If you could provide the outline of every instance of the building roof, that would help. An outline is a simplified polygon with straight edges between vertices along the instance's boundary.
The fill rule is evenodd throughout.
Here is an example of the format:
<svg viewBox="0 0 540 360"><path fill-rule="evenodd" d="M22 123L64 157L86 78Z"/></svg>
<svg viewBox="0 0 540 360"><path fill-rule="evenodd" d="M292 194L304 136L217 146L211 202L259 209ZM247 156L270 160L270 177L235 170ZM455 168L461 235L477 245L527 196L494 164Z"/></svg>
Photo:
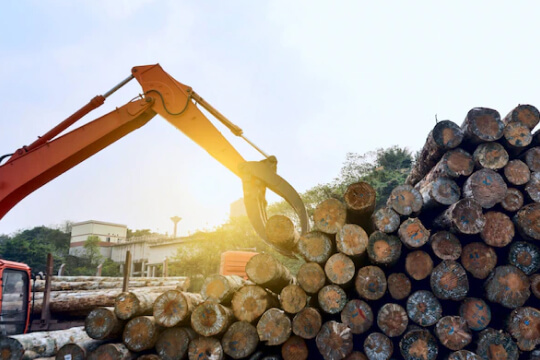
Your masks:
<svg viewBox="0 0 540 360"><path fill-rule="evenodd" d="M114 223L101 221L95 220L89 220L81 222L73 223L72 226L82 225L89 224L99 224L103 225L116 226L123 227L127 228L127 225Z"/></svg>

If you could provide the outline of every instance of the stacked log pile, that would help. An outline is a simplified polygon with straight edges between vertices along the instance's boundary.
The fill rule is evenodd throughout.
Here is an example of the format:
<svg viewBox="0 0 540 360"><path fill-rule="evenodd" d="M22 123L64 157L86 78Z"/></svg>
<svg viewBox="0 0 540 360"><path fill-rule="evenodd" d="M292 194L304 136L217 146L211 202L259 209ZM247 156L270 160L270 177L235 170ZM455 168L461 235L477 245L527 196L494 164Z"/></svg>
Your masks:
<svg viewBox="0 0 540 360"><path fill-rule="evenodd" d="M87 318L85 329L91 339L108 342L88 351L88 359L130 359L138 357L157 359L366 359L374 360L408 359L540 359L540 132L532 133L540 118L538 110L530 105L520 105L502 119L497 111L485 108L472 109L461 126L447 120L436 124L405 184L395 187L384 208L375 209L375 193L372 187L362 182L350 185L343 199L327 199L317 206L313 216L314 230L301 236L295 232L290 220L282 216L269 220L267 231L272 242L290 244L305 261L295 276L272 256L264 254L255 255L245 267L249 281L233 276L213 276L206 279L200 295L172 289L158 295L121 294L112 308L95 308Z"/></svg>

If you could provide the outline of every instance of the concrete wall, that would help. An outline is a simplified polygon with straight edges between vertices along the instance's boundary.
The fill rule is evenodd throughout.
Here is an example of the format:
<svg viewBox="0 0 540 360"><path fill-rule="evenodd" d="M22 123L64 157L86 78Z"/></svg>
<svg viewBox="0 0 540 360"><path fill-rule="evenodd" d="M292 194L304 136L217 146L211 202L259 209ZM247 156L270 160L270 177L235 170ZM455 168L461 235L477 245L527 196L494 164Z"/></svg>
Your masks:
<svg viewBox="0 0 540 360"><path fill-rule="evenodd" d="M127 234L127 226L125 225L92 220L73 224L72 229L70 243L70 248L69 255L80 256L84 253L84 243L89 236L98 236L100 239L100 253L106 258L110 258L112 251L110 247L117 243L125 241Z"/></svg>

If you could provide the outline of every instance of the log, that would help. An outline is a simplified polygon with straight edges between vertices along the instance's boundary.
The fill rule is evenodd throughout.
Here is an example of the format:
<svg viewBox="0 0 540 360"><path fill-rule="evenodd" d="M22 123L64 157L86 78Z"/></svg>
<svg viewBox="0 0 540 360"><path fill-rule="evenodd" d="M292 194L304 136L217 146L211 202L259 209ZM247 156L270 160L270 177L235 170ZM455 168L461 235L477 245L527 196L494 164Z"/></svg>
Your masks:
<svg viewBox="0 0 540 360"><path fill-rule="evenodd" d="M438 347L436 339L431 335L428 330L411 330L405 334L400 341L399 346L402 357L406 360L415 360L419 359L428 360L432 360L437 359L438 351Z"/></svg>
<svg viewBox="0 0 540 360"><path fill-rule="evenodd" d="M497 263L497 256L493 248L480 242L474 242L466 245L463 249L461 259L461 263L466 270L475 278L480 279L485 279L495 267Z"/></svg>
<svg viewBox="0 0 540 360"><path fill-rule="evenodd" d="M367 248L368 256L372 263L382 265L392 265L398 261L401 253L402 244L398 237L379 231L374 231L369 237Z"/></svg>
<svg viewBox="0 0 540 360"><path fill-rule="evenodd" d="M408 297L411 291L411 282L407 276L403 273L393 273L388 276L387 284L388 290L392 298L396 300L402 300Z"/></svg>
<svg viewBox="0 0 540 360"><path fill-rule="evenodd" d="M313 221L315 229L327 234L335 234L346 224L347 211L346 204L337 199L329 198L318 204L313 213Z"/></svg>
<svg viewBox="0 0 540 360"><path fill-rule="evenodd" d="M93 276L52 276L52 282L96 282L100 283L107 282L116 282L123 283L124 278L122 277ZM190 279L188 277L182 276L175 276L171 277L165 277L161 278L149 277L141 277L131 278L130 281L141 282L183 282ZM146 283L145 287L149 285L149 283Z"/></svg>
<svg viewBox="0 0 540 360"><path fill-rule="evenodd" d="M530 240L540 240L540 203L533 203L524 206L517 212L513 219L514 222L519 232L525 239Z"/></svg>
<svg viewBox="0 0 540 360"><path fill-rule="evenodd" d="M391 340L385 335L378 332L374 332L369 334L364 341L364 351L367 356L369 360L389 360L393 353L393 344Z"/></svg>
<svg viewBox="0 0 540 360"><path fill-rule="evenodd" d="M500 143L493 142L479 144L473 154L473 159L475 163L475 168L478 169L487 168L485 169L498 170L504 168L508 163L509 159L509 155L505 148Z"/></svg>
<svg viewBox="0 0 540 360"><path fill-rule="evenodd" d="M368 360L368 358L362 352L356 351L354 351L348 355L345 359L346 360Z"/></svg>
<svg viewBox="0 0 540 360"><path fill-rule="evenodd" d="M334 359L343 359L353 351L353 338L351 330L345 325L332 320L323 324L321 329L316 338L316 345L320 353L325 360Z"/></svg>
<svg viewBox="0 0 540 360"><path fill-rule="evenodd" d="M346 255L342 253L336 253L329 258L325 265L324 270L327 277L331 283L345 287L352 282L355 274L355 266L352 260Z"/></svg>
<svg viewBox="0 0 540 360"><path fill-rule="evenodd" d="M295 335L299 336L304 339L311 339L315 338L320 329L322 325L322 318L320 312L316 308L310 307L306 307L299 312L295 315L292 321L292 331Z"/></svg>
<svg viewBox="0 0 540 360"><path fill-rule="evenodd" d="M383 207L375 212L372 217L372 221L376 230L386 233L392 233L396 231L399 227L400 223L400 217L395 211L388 207Z"/></svg>
<svg viewBox="0 0 540 360"><path fill-rule="evenodd" d="M369 300L377 300L381 298L385 293L387 288L387 283L385 275L381 268L374 266L365 266L358 271L357 276L355 280L355 288L358 294L363 298Z"/></svg>
<svg viewBox="0 0 540 360"><path fill-rule="evenodd" d="M501 202L501 205L503 209L509 212L515 212L519 210L523 206L524 202L524 197L521 191L515 188L508 188L505 197Z"/></svg>
<svg viewBox="0 0 540 360"><path fill-rule="evenodd" d="M8 337L4 336L0 336L0 354L2 359L9 360L22 360L25 350L23 346L20 342L15 339Z"/></svg>
<svg viewBox="0 0 540 360"><path fill-rule="evenodd" d="M101 340L110 340L121 339L124 326L126 322L117 318L114 311L114 308L100 307L92 310L85 319L85 331L92 339Z"/></svg>
<svg viewBox="0 0 540 360"><path fill-rule="evenodd" d="M503 169L504 175L508 183L512 185L520 186L526 184L530 179L531 173L527 165L523 161L516 159L509 161Z"/></svg>
<svg viewBox="0 0 540 360"><path fill-rule="evenodd" d="M418 188L423 200L423 211L450 205L458 201L461 196L461 190L454 180L444 177L440 177L430 182L425 182Z"/></svg>
<svg viewBox="0 0 540 360"><path fill-rule="evenodd" d="M527 275L532 275L540 270L540 249L534 244L522 241L512 243L508 255L508 263L517 267Z"/></svg>
<svg viewBox="0 0 540 360"><path fill-rule="evenodd" d="M153 305L153 315L157 324L164 327L172 327L180 325L188 325L190 322L190 318L195 307L202 303L202 295L173 290L169 290L158 296Z"/></svg>
<svg viewBox="0 0 540 360"><path fill-rule="evenodd" d="M189 360L221 360L224 358L224 354L222 346L219 340L215 338L211 337L197 337L190 342L188 350L188 356Z"/></svg>
<svg viewBox="0 0 540 360"><path fill-rule="evenodd" d="M325 284L326 280L325 273L322 267L318 264L314 262L309 262L301 265L297 274L297 279L298 283L307 294L316 294Z"/></svg>
<svg viewBox="0 0 540 360"><path fill-rule="evenodd" d="M364 226L368 224L367 221L375 210L376 200L376 191L370 184L360 181L349 185L344 195L344 202L346 206L348 214L348 222L352 224L356 224Z"/></svg>
<svg viewBox="0 0 540 360"><path fill-rule="evenodd" d="M449 355L448 360L482 360L482 358L476 354L470 351L466 350L459 350Z"/></svg>
<svg viewBox="0 0 540 360"><path fill-rule="evenodd" d="M224 353L234 359L240 359L249 356L255 352L259 343L259 339L256 327L248 322L242 321L238 321L231 325L224 335L221 341Z"/></svg>
<svg viewBox="0 0 540 360"><path fill-rule="evenodd" d="M298 251L307 262L315 262L323 265L334 252L334 245L332 239L328 235L318 231L311 231L301 236L298 245Z"/></svg>
<svg viewBox="0 0 540 360"><path fill-rule="evenodd" d="M37 332L10 336L11 341L0 336L0 348L2 356L6 355L15 358L21 354L21 347L24 351L24 359L34 359L40 357L47 357L54 356L61 347L69 343L81 343L93 341L86 333L83 327L75 327L66 330Z"/></svg>
<svg viewBox="0 0 540 360"><path fill-rule="evenodd" d="M408 325L408 318L407 313L401 305L393 303L385 303L379 310L377 317L377 324L379 328L386 336L390 337L394 337L401 336L405 331Z"/></svg>
<svg viewBox="0 0 540 360"><path fill-rule="evenodd" d="M267 345L271 346L283 344L290 336L292 330L291 321L284 311L276 308L273 308L266 311L258 322L256 326L260 341L266 342Z"/></svg>
<svg viewBox="0 0 540 360"><path fill-rule="evenodd" d="M495 205L503 200L506 195L507 190L507 186L501 175L490 169L480 169L472 174L465 182L463 186L463 198L472 198L481 206L486 209L492 208Z"/></svg>
<svg viewBox="0 0 540 360"><path fill-rule="evenodd" d="M344 254L352 257L357 259L362 257L365 254L368 243L368 236L365 230L361 227L357 225L353 224L345 224L336 235L336 246L338 251Z"/></svg>
<svg viewBox="0 0 540 360"><path fill-rule="evenodd" d="M66 344L59 349L56 354L55 360L65 360L69 359L74 360L86 360L88 355L91 352L95 350L105 342L102 341L93 340L79 343L70 343Z"/></svg>
<svg viewBox="0 0 540 360"><path fill-rule="evenodd" d="M402 222L398 231L399 237L406 247L411 248L418 248L422 246L428 242L430 235L430 230L426 229L420 219L416 218L410 218Z"/></svg>
<svg viewBox="0 0 540 360"><path fill-rule="evenodd" d="M540 171L540 146L536 146L528 150L521 156L521 160L524 161L532 172L536 172Z"/></svg>
<svg viewBox="0 0 540 360"><path fill-rule="evenodd" d="M92 290L121 289L123 284L122 278L110 278L104 277L105 280L69 281L63 281L57 280L54 276L51 283L51 291L71 291ZM129 281L128 286L131 290L133 288L148 287L175 286L187 290L190 285L190 279L186 277L177 277L173 278L133 278ZM45 288L45 280L36 280L32 282L32 288L34 292L43 292ZM70 277L74 280L78 277Z"/></svg>
<svg viewBox="0 0 540 360"><path fill-rule="evenodd" d="M529 199L536 203L540 202L540 172L533 172L529 181L526 185L525 188L525 193Z"/></svg>
<svg viewBox="0 0 540 360"><path fill-rule="evenodd" d="M300 234L296 230L294 224L291 219L283 215L274 215L267 220L266 227L267 240L277 248L281 249L285 249L289 251L295 251Z"/></svg>
<svg viewBox="0 0 540 360"><path fill-rule="evenodd" d="M481 232L485 225L485 218L482 211L482 208L476 200L470 198L466 199L462 199L452 205L440 215L433 220L433 227L450 230L451 232L463 234L477 234Z"/></svg>
<svg viewBox="0 0 540 360"><path fill-rule="evenodd" d="M511 219L503 213L494 211L490 211L484 214L485 220L485 225L480 234L480 236L485 243L494 247L505 247L511 242L515 234L515 228Z"/></svg>
<svg viewBox="0 0 540 360"><path fill-rule="evenodd" d="M374 316L371 307L365 302L361 300L357 299L352 299L346 303L340 315L342 323L348 326L353 334L362 334L369 330L373 324L374 320Z"/></svg>
<svg viewBox="0 0 540 360"><path fill-rule="evenodd" d="M453 234L447 231L440 231L431 235L430 242L431 247L433 252L436 256L442 260L457 260L461 256L462 248L461 244L458 238Z"/></svg>
<svg viewBox="0 0 540 360"><path fill-rule="evenodd" d="M502 121L505 125L511 122L518 122L526 126L531 130L539 123L540 119L540 114L537 108L531 105L524 104L520 104L506 115Z"/></svg>
<svg viewBox="0 0 540 360"><path fill-rule="evenodd" d="M309 353L308 347L304 339L298 336L292 336L281 346L281 353L284 360L304 360L308 359Z"/></svg>
<svg viewBox="0 0 540 360"><path fill-rule="evenodd" d="M525 274L519 269L513 265L497 266L485 282L485 286L486 296L488 300L502 305L507 308L514 309L521 306L526 302L530 295L530 285L529 280Z"/></svg>
<svg viewBox="0 0 540 360"><path fill-rule="evenodd" d="M317 296L319 307L325 312L329 314L336 314L341 312L347 302L347 296L344 290L340 286L336 285L325 285L319 292Z"/></svg>
<svg viewBox="0 0 540 360"><path fill-rule="evenodd" d="M463 139L463 132L459 126L450 120L444 120L437 123L432 131L428 135L425 145L423 147L406 180L406 184L414 186L415 184L419 182L440 159L446 151L458 147L461 143Z"/></svg>
<svg viewBox="0 0 540 360"><path fill-rule="evenodd" d="M228 275L226 276L218 274L214 274L206 278L202 286L200 293L203 300L211 300L226 305L230 304L234 293L247 284L247 281L241 277L236 275Z"/></svg>
<svg viewBox="0 0 540 360"><path fill-rule="evenodd" d="M404 216L408 216L417 214L421 209L423 204L422 201L422 197L420 193L410 185L399 185L393 189L387 201L387 206L392 209L397 213Z"/></svg>
<svg viewBox="0 0 540 360"><path fill-rule="evenodd" d="M540 299L540 274L533 274L530 278L530 284L531 290L533 294L536 298Z"/></svg>
<svg viewBox="0 0 540 360"><path fill-rule="evenodd" d="M538 309L531 307L521 307L512 311L508 323L508 331L516 341L519 349L523 351L533 351L537 345L540 344L540 312Z"/></svg>
<svg viewBox="0 0 540 360"><path fill-rule="evenodd" d="M124 329L123 336L123 342L130 351L137 352L152 349L155 345L159 336L163 329L156 324L153 317L149 316L139 316L128 321Z"/></svg>
<svg viewBox="0 0 540 360"><path fill-rule="evenodd" d="M484 330L488 326L491 321L491 310L489 306L483 299L477 298L466 298L462 303L459 309L459 315L466 321L469 328L474 331L479 331Z"/></svg>
<svg viewBox="0 0 540 360"><path fill-rule="evenodd" d="M461 126L464 133L464 140L473 144L478 144L484 142L491 142L500 139L503 135L504 125L500 118L500 114L495 110L487 108L482 108L478 107L470 110Z"/></svg>
<svg viewBox="0 0 540 360"><path fill-rule="evenodd" d="M465 298L469 290L469 284L465 269L458 262L450 260L444 260L434 268L430 278L430 284L433 294L438 298L444 300L450 300L459 301Z"/></svg>
<svg viewBox="0 0 540 360"><path fill-rule="evenodd" d="M229 326L231 325L234 320L233 310L220 304L209 301L206 301L196 306L191 315L191 327L199 335L207 337L218 337L224 334Z"/></svg>
<svg viewBox="0 0 540 360"><path fill-rule="evenodd" d="M275 295L271 294L260 286L252 285L246 285L236 292L234 295L231 303L233 312L236 318L241 321L252 322L260 318L264 312L273 307L277 307L278 301Z"/></svg>
<svg viewBox="0 0 540 360"><path fill-rule="evenodd" d="M160 356L156 354L151 354L151 353L149 354L144 354L138 357L137 356L137 360L162 360Z"/></svg>
<svg viewBox="0 0 540 360"><path fill-rule="evenodd" d="M196 334L192 329L185 327L176 327L172 328L169 328L163 331L160 336L155 345L155 350L162 360L181 360L186 358L190 341L196 338Z"/></svg>
<svg viewBox="0 0 540 360"><path fill-rule="evenodd" d="M530 353L530 355L529 360L540 360L540 350L535 350Z"/></svg>
<svg viewBox="0 0 540 360"><path fill-rule="evenodd" d="M407 313L410 319L419 325L424 327L431 326L438 322L442 315L442 307L440 301L431 292L424 290L420 290L413 293L407 300L406 309L407 309Z"/></svg>
<svg viewBox="0 0 540 360"><path fill-rule="evenodd" d="M158 293L148 293L140 291L136 292L132 292L120 293L115 300L114 308L117 318L123 320L128 320L139 316L152 315L154 303L160 294Z"/></svg>
<svg viewBox="0 0 540 360"><path fill-rule="evenodd" d="M415 188L419 188L424 186L423 184L427 182L432 182L438 178L445 178L456 179L463 176L467 177L471 175L474 170L474 162L473 157L470 153L460 148L458 148L453 150L446 152L441 159L429 172L424 178L415 185Z"/></svg>
<svg viewBox="0 0 540 360"><path fill-rule="evenodd" d="M435 328L435 333L441 344L447 348L454 351L463 349L472 342L472 334L464 318L457 316L445 316L439 320Z"/></svg>
<svg viewBox="0 0 540 360"><path fill-rule="evenodd" d="M290 314L295 314L299 312L306 307L308 298L306 292L298 285L293 284L285 287L281 292L279 297L281 308L285 311Z"/></svg>
<svg viewBox="0 0 540 360"><path fill-rule="evenodd" d="M422 250L419 250L408 253L405 260L405 269L408 275L415 280L419 281L424 279L428 277L431 273L433 269L433 262L429 254Z"/></svg>
<svg viewBox="0 0 540 360"><path fill-rule="evenodd" d="M124 344L120 343L109 343L100 346L89 354L88 360L100 360L104 359L111 360L132 360L135 356Z"/></svg>
<svg viewBox="0 0 540 360"><path fill-rule="evenodd" d="M510 335L505 332L496 330L491 328L482 331L479 336L476 352L482 359L493 359L516 360L519 358L519 351L517 345L512 339Z"/></svg>
<svg viewBox="0 0 540 360"><path fill-rule="evenodd" d="M503 134L501 141L504 145L513 155L517 155L527 148L531 144L533 137L529 128L525 125L517 121L507 123L504 129Z"/></svg>
<svg viewBox="0 0 540 360"><path fill-rule="evenodd" d="M248 261L245 268L248 278L255 283L276 293L278 293L286 286L295 282L295 280L288 269L269 254L257 254Z"/></svg>

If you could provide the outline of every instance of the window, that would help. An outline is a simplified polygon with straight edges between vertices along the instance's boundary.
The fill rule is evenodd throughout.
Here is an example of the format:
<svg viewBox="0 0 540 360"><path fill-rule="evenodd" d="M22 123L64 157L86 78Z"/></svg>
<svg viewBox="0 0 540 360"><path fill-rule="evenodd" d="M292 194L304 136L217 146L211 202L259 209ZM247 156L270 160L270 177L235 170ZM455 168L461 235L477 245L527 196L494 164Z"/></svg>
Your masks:
<svg viewBox="0 0 540 360"><path fill-rule="evenodd" d="M9 269L4 269L2 279L2 307L0 310L0 334L5 335L22 334L25 329L28 312L28 285L29 281L28 276L25 272L19 270Z"/></svg>

